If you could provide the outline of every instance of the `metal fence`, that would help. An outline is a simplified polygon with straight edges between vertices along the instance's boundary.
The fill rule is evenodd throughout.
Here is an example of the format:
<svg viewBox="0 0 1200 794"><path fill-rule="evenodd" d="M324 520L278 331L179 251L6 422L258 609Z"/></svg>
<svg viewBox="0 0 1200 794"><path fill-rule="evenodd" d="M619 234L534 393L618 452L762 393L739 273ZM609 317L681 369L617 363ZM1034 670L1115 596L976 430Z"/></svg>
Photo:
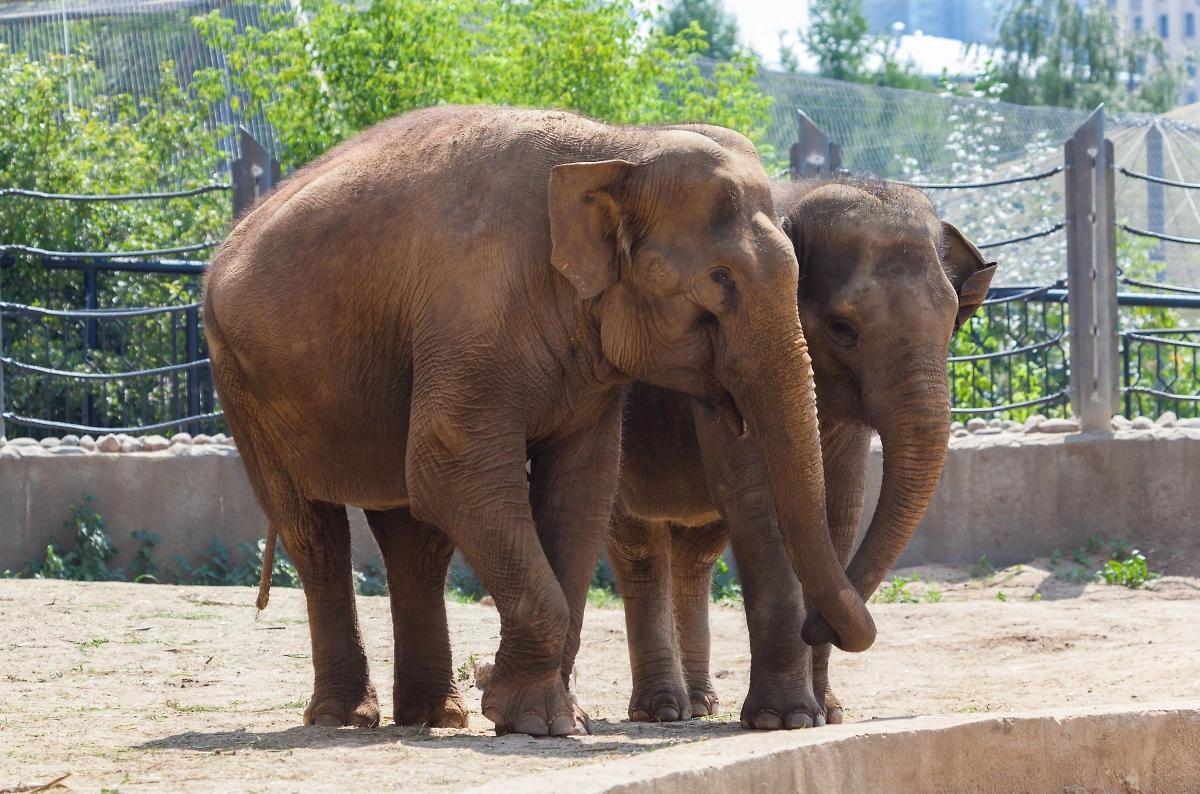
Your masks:
<svg viewBox="0 0 1200 794"><path fill-rule="evenodd" d="M84 300L83 308L52 309L56 296L46 295L43 307L0 301L0 436L11 424L32 437L67 434L150 433L177 430L212 433L227 430L213 385L203 328L200 285L207 262L164 258L214 248L216 241L192 245L123 252L52 251L20 244L0 245L0 266L11 265L15 256L38 258L43 268L79 274ZM187 191L118 195L65 195L13 189L0 190L0 201L12 195L44 201L107 202L176 199L214 190L230 191L236 218L280 178L279 164L243 129L241 136L242 157L230 164L234 182ZM171 304L151 307L99 308L102 279L128 279L133 274L170 278L182 298Z"/></svg>

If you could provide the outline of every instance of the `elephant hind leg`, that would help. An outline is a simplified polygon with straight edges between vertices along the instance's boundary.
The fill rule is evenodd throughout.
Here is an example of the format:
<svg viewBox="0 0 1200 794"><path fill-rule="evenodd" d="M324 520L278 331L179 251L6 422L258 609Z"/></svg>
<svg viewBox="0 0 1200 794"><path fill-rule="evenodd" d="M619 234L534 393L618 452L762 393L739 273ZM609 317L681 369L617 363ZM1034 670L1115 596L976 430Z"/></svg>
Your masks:
<svg viewBox="0 0 1200 794"><path fill-rule="evenodd" d="M445 581L454 546L451 540L437 528L413 518L407 507L385 511L366 511L367 521L384 557L392 615L395 647L394 666L393 715L397 725L424 725L441 728L464 728L469 726L468 711L454 678L444 593Z"/></svg>
<svg viewBox="0 0 1200 794"><path fill-rule="evenodd" d="M812 649L813 683L813 689L818 701L824 704L826 724L841 724L843 720L843 707L840 700L832 690L829 681L829 663L832 646L825 644Z"/></svg>
<svg viewBox="0 0 1200 794"><path fill-rule="evenodd" d="M627 515L619 510L614 517L607 549L624 603L633 685L628 714L632 721L650 721L671 722L689 718L691 714L690 698L684 676L674 624L671 585L671 542L669 525L663 522L650 521Z"/></svg>
<svg viewBox="0 0 1200 794"><path fill-rule="evenodd" d="M713 565L728 544L728 532L723 520L696 527L672 525L671 577L675 620L682 662L687 683L693 717L716 714L719 703L710 675L710 643L709 614Z"/></svg>

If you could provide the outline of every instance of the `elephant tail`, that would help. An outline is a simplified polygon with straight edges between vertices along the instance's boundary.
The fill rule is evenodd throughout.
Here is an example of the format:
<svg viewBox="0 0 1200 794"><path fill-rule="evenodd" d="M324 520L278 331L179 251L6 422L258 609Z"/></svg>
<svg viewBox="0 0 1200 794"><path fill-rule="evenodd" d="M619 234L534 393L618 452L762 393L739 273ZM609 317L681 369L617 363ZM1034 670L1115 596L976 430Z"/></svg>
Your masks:
<svg viewBox="0 0 1200 794"><path fill-rule="evenodd" d="M268 522L266 539L263 552L262 567L260 578L259 589L256 605L258 610L261 611L268 607L270 588L272 581L272 575L275 549L278 533L274 522Z"/></svg>

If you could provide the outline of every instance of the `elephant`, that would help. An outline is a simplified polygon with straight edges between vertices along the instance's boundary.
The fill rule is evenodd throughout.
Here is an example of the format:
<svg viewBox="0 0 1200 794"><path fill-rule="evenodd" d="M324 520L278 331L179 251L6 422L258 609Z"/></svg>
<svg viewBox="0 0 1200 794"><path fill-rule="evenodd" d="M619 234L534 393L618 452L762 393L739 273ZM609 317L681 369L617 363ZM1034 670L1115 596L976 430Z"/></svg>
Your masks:
<svg viewBox="0 0 1200 794"><path fill-rule="evenodd" d="M385 560L395 634L394 719L398 723L465 728L469 717L453 677L443 589L451 553L457 545L495 599L502 637L481 711L500 733L569 735L581 714L565 687L576 653L588 586L606 534L617 484L623 388L635 379L691 395L713 410L733 433L759 438L781 528L798 576L849 648L864 648L875 639L871 615L838 564L826 517L811 365L796 305L798 263L774 211L768 179L751 142L738 134L695 126L644 128L612 126L560 111L445 106L412 111L363 132L296 172L241 218L212 260L202 304L215 385L257 499L268 519L268 547L281 537L303 583L311 637L315 687L302 721L321 726L375 726L380 716L355 609L346 505L362 507Z"/></svg>
<svg viewBox="0 0 1200 794"><path fill-rule="evenodd" d="M929 501L943 466L951 418L946 366L950 337L983 303L996 268L917 190L876 179L842 174L774 185L774 201L801 265L797 301L814 368L829 524L840 560L864 601L871 596L907 544ZM618 497L607 550L624 603L634 684L628 712L633 721L671 721L715 713L718 701L709 674L708 610L713 563L730 542L743 588L752 659L749 691L740 714L742 727L756 729L798 728L842 721L842 707L828 684L829 637L817 615L804 622L807 596L787 565L757 439L737 438L702 401L641 382L630 387L626 405ZM880 433L885 458L882 496L859 552L850 560L863 506L867 459L872 429Z"/></svg>

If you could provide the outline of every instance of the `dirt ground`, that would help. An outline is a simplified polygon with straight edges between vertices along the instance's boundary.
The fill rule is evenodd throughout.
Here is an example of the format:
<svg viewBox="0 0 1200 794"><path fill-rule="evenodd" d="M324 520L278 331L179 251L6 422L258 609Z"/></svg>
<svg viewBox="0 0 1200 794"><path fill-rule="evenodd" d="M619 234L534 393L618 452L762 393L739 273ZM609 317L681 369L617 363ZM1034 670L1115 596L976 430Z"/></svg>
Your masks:
<svg viewBox="0 0 1200 794"><path fill-rule="evenodd" d="M251 589L0 580L0 789L47 782L67 773L70 790L99 792L174 791L452 791L507 777L624 757L681 743L738 733L737 714L748 683L749 655L744 615L736 606L712 606L714 669L723 714L674 725L629 724L625 717L631 678L621 609L591 609L586 622L576 684L580 701L596 716L594 736L561 739L497 738L478 712L480 691L471 686L469 657L488 660L499 639L498 613L487 606L448 604L455 654L474 716L470 731L400 729L388 723L375 730L302 728L299 721L312 687L308 635L301 591L275 589L269 609L256 618ZM898 573L921 578L903 590L918 603L874 603L880 638L868 653L852 656L835 652L832 677L851 720L962 712L1030 710L1069 705L1118 705L1200 698L1200 579L1164 577L1152 591L1072 582L1050 575L1046 560L992 573L947 566ZM383 713L390 714L391 629L386 597L360 598L361 617ZM941 594L936 604L924 599L930 589Z"/></svg>

